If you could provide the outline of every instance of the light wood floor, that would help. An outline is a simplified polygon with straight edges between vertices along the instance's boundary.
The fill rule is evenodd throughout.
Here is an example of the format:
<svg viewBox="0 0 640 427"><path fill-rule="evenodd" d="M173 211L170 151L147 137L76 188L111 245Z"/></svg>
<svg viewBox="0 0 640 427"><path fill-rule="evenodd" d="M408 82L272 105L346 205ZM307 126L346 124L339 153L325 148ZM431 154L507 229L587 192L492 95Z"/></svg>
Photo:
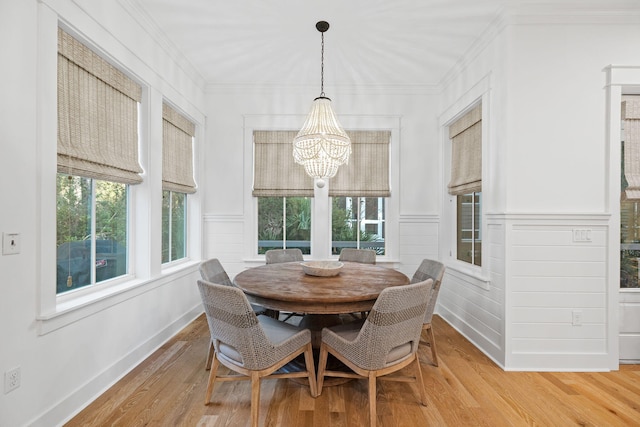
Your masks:
<svg viewBox="0 0 640 427"><path fill-rule="evenodd" d="M640 426L640 365L622 365L619 371L607 373L540 373L503 371L439 317L434 316L434 324L440 367L430 365L428 349L421 349L420 354L429 401L427 407L420 406L416 384L378 381L378 426L608 426ZM67 426L248 426L250 415L250 382L219 383L215 388L211 405L203 405L208 374L204 367L209 337L205 318L201 316L70 421ZM367 389L365 381L353 381L343 385L324 388L321 396L315 399L310 396L307 388L290 380L263 380L261 391L260 426L368 426Z"/></svg>

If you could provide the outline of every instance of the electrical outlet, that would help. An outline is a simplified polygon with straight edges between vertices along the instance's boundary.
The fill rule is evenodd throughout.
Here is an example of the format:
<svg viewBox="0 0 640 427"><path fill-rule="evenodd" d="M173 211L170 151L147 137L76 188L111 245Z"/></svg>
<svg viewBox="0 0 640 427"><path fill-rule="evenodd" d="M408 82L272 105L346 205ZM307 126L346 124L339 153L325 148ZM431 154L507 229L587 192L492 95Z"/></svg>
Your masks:
<svg viewBox="0 0 640 427"><path fill-rule="evenodd" d="M581 326L582 324L582 311L578 310L573 310L572 315L572 325L575 326Z"/></svg>
<svg viewBox="0 0 640 427"><path fill-rule="evenodd" d="M4 390L5 394L10 392L20 386L21 375L20 366L5 372L5 377Z"/></svg>
<svg viewBox="0 0 640 427"><path fill-rule="evenodd" d="M590 229L573 229L573 242L592 242L592 230Z"/></svg>

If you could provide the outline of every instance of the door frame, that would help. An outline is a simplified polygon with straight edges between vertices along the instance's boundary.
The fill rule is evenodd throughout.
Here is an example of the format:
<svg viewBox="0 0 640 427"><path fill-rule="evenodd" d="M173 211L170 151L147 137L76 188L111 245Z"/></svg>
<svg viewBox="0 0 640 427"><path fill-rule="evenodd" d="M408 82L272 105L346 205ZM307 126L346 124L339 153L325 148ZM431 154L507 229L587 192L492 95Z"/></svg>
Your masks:
<svg viewBox="0 0 640 427"><path fill-rule="evenodd" d="M620 358L620 336L621 314L625 308L620 306L630 296L634 301L637 297L640 309L640 291L620 291L620 216L621 134L620 130L622 94L640 94L640 66L623 66L611 65L605 68L607 75L606 96L606 142L609 173L607 177L606 190L605 211L611 214L610 220L609 245L607 265L608 265L607 320L607 327L609 363L610 369L615 370L619 369Z"/></svg>

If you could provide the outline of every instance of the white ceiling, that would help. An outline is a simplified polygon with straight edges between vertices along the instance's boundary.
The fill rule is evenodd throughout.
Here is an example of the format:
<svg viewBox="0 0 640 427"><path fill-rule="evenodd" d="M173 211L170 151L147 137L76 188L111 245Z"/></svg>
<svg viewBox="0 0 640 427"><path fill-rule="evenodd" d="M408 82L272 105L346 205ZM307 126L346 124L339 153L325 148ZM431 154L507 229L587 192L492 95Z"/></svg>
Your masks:
<svg viewBox="0 0 640 427"><path fill-rule="evenodd" d="M479 36L488 29L506 0L191 0L131 0L177 50L194 66L209 85L316 85L320 88L320 57L321 35L314 26L318 20L328 21L331 27L325 34L325 86L362 85L397 86L438 85Z"/></svg>

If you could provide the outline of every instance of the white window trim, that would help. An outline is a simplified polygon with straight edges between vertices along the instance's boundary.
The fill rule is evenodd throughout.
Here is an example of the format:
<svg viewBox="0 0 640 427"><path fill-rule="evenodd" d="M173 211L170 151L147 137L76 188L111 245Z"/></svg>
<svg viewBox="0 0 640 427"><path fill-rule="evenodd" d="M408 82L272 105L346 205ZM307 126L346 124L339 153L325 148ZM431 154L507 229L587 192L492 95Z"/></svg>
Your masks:
<svg viewBox="0 0 640 427"><path fill-rule="evenodd" d="M127 275L66 294L57 295L55 283L56 259L55 253L56 225L55 209L56 204L57 146L57 60L58 52L57 39L58 25L84 42L83 37L59 19L56 12L46 7L39 7L38 38L37 105L39 121L37 125L37 153L36 160L40 173L36 180L38 229L36 243L37 263L36 267L37 330L40 335L59 329L98 312L161 286L171 283L180 277L196 272L202 256L201 196L196 193L187 198L188 228L187 258L178 263L161 266L161 233L152 231L161 229L161 215L153 210L161 208L161 167L154 168L152 172L145 170L143 183L129 187L129 271ZM151 89L134 76L128 75L143 86L143 94L139 110L140 161L144 169L150 163L162 165L161 151L148 149L148 141L162 139L162 94ZM197 181L203 160L201 143L194 146L194 174ZM203 117L196 121L196 140L204 141ZM127 68L119 64L120 70L127 72ZM111 63L118 64L114 58L109 58Z"/></svg>
<svg viewBox="0 0 640 427"><path fill-rule="evenodd" d="M489 145L491 124L490 117L490 75L487 75L445 110L438 119L441 145L442 149L443 183L448 183L451 175L451 143L448 130L449 126L481 102L482 106L482 192L481 215L482 221L480 235L484 237L488 236L487 206L490 206L490 191L486 194L484 190L491 188L489 175L490 165ZM490 281L489 277L490 245L485 244L483 239L482 252L482 266L473 265L457 259L456 241L457 237L456 216L456 196L450 195L444 186L442 192L443 196L441 221L443 230L440 236L440 257L445 263L448 269L456 272L463 277L467 278L466 282L484 289L489 289Z"/></svg>
<svg viewBox="0 0 640 427"><path fill-rule="evenodd" d="M378 116L346 116L340 115L340 121L344 128L350 130L391 130L390 153L390 179L391 197L386 198L386 218L385 255L380 257L378 263L395 262L399 257L399 176L400 117L384 115ZM253 170L253 130L272 130L297 129L305 120L305 115L247 115L243 117L244 153L244 180L246 187L244 191L244 205L249 208L245 210L244 227L244 259L248 262L264 262L264 256L257 255L257 199L252 196ZM319 259L326 258L322 253L330 254L331 245L330 228L330 217L327 216L327 232L318 237L313 231L311 237L312 244L311 259ZM313 223L316 224L318 212L327 212L330 216L330 210L328 206L321 206L314 197L311 204ZM322 246L321 251L314 250L318 244ZM318 190L316 186L316 196L318 198ZM329 190L326 186L321 190Z"/></svg>
<svg viewBox="0 0 640 427"><path fill-rule="evenodd" d="M621 112L620 105L623 94L640 94L640 66L611 64L605 68L607 80L605 88L607 104L606 127L606 144L608 156L608 174L606 186L605 211L610 214L609 229L613 231L608 233L608 250L607 299L607 330L609 363L610 369L615 370L619 369L619 324L620 302L635 295L637 291L620 290L620 257L619 253L620 239L620 185L621 163L621 135L620 128Z"/></svg>

